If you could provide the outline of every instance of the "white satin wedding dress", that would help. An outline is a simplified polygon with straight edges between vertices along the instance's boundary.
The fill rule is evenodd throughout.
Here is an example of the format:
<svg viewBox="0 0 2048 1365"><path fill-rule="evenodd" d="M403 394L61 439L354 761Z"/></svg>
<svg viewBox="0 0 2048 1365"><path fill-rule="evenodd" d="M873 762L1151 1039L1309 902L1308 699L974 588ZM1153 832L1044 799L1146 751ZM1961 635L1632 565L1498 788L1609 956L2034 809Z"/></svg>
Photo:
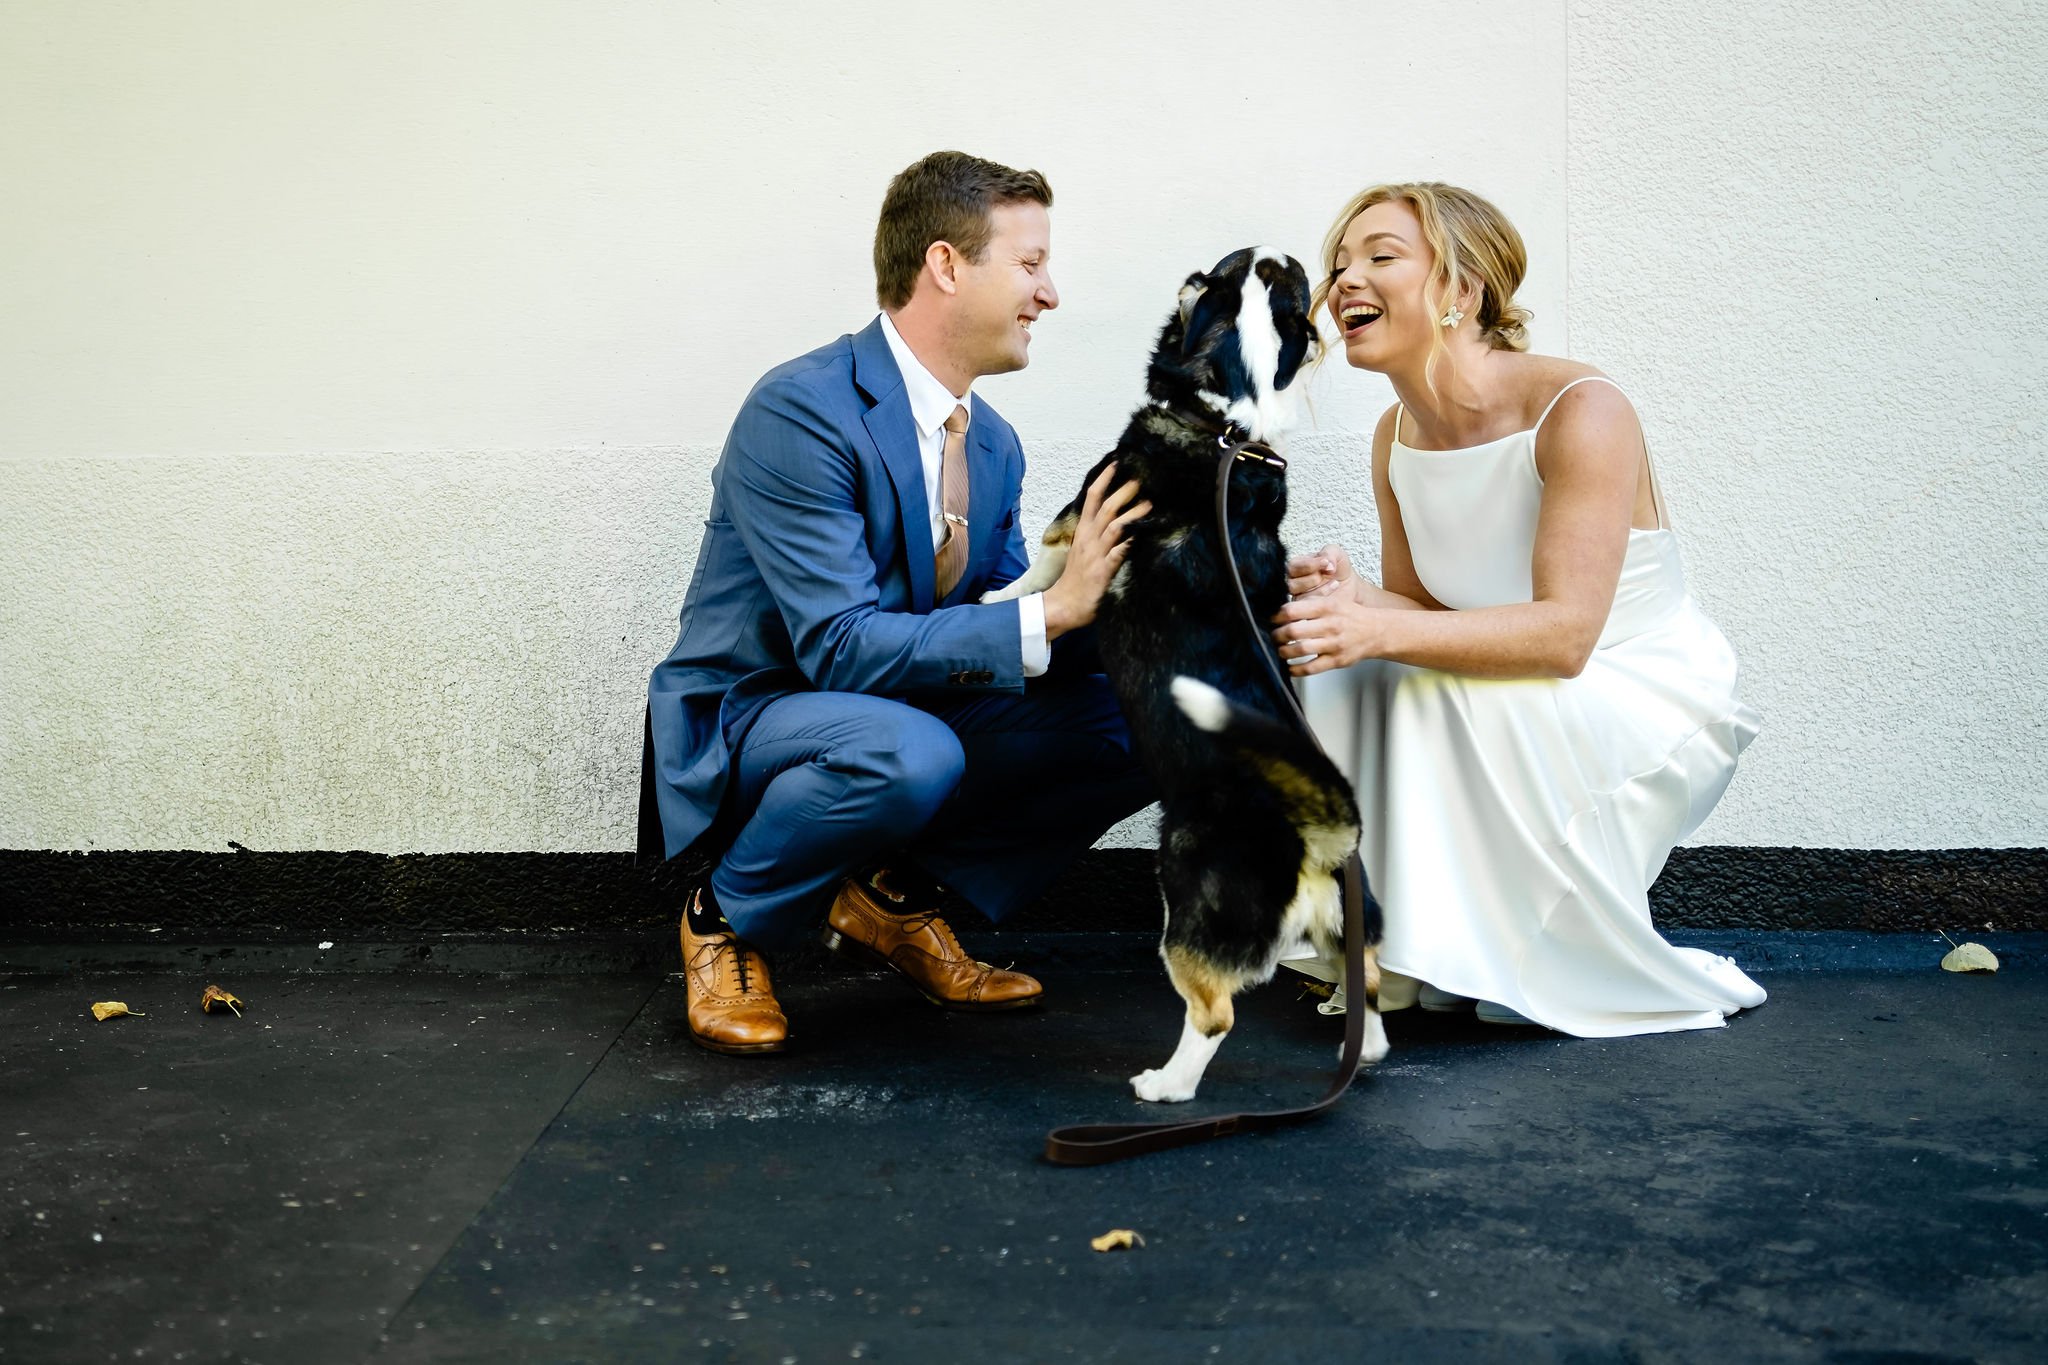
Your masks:
<svg viewBox="0 0 2048 1365"><path fill-rule="evenodd" d="M1727 1014L1762 1003L1766 993L1727 958L1666 943L1653 926L1646 893L1675 845L1698 826L1724 792L1759 720L1736 696L1737 663L1729 643L1689 596L1677 541L1665 522L1652 475L1659 530L1632 530L1611 612L1588 665L1575 679L1488 680L1375 660L1305 679L1301 693L1312 728L1357 789L1363 824L1362 857L1385 914L1383 1009L1410 1005L1424 981L1449 994L1494 1002L1565 1034L1606 1037L1722 1026ZM1388 470L1418 577L1439 603L1460 610L1532 600L1531 562L1541 491L1535 458L1536 428L1454 451L1415 450L1400 443L1398 417Z"/></svg>

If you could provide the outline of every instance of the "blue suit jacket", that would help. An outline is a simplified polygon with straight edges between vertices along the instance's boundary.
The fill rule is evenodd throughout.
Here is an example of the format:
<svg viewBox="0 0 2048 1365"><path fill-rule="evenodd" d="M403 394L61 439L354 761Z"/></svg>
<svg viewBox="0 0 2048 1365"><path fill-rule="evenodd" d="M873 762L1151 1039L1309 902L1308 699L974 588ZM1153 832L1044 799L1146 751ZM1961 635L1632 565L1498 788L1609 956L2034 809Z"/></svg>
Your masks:
<svg viewBox="0 0 2048 1365"><path fill-rule="evenodd" d="M671 857L689 847L714 821L725 794L731 758L750 720L768 701L810 689L896 697L921 691L967 695L1023 688L1018 603L978 604L979 594L1017 578L1028 565L1017 517L1024 458L1013 428L975 396L968 440L970 558L960 582L944 602L935 602L935 567L917 436L902 378L878 321L769 372L752 390L735 420L713 475L713 500L674 646L650 677L642 788L641 851Z"/></svg>

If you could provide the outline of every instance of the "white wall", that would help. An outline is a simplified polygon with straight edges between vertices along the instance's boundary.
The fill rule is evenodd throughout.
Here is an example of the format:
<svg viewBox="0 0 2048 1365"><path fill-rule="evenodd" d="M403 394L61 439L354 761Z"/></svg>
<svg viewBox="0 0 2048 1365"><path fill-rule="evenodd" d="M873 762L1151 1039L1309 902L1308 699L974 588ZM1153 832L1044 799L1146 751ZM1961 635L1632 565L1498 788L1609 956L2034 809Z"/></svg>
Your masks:
<svg viewBox="0 0 2048 1365"><path fill-rule="evenodd" d="M0 847L617 850L631 845L644 674L670 645L723 428L759 371L869 319L872 218L889 175L931 148L954 145L1050 175L1062 309L1038 328L1032 368L983 388L1024 433L1034 472L1027 510L1049 514L1122 424L1178 279L1237 245L1263 240L1307 256L1348 193L1373 180L1440 175L1493 195L1529 238L1536 345L1601 362L1638 397L1679 513L1697 586L1741 650L1767 732L1701 842L1925 847L2048 842L2038 788L2042 526L2038 400L2041 212L2041 22L1999 8L1829 4L1798 24L1759 4L1680 9L1557 3L1291 4L1255 22L1240 5L684 4L0 4L0 547ZM1294 537L1374 547L1362 459L1381 384L1334 366L1318 377L1315 425L1296 440Z"/></svg>
<svg viewBox="0 0 2048 1365"><path fill-rule="evenodd" d="M1953 847L2048 844L2048 477L2044 477L2048 283L2048 6L2001 0L1803 5L1723 0L1707 6L1576 5L1571 24L1569 182L1571 341L1632 388L1675 502L1695 589L1734 641L1767 728L1701 840L1834 846Z"/></svg>

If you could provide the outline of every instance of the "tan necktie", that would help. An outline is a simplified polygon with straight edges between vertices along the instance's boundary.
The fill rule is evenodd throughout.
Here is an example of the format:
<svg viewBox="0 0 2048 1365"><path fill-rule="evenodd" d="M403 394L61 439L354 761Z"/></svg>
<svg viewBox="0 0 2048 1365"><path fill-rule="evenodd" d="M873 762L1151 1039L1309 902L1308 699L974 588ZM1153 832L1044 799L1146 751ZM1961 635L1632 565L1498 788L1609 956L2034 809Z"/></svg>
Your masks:
<svg viewBox="0 0 2048 1365"><path fill-rule="evenodd" d="M970 421L965 405L956 407L946 420L939 483L944 533L935 555L936 597L942 600L953 590L965 569L969 551L967 518L969 491L964 438Z"/></svg>

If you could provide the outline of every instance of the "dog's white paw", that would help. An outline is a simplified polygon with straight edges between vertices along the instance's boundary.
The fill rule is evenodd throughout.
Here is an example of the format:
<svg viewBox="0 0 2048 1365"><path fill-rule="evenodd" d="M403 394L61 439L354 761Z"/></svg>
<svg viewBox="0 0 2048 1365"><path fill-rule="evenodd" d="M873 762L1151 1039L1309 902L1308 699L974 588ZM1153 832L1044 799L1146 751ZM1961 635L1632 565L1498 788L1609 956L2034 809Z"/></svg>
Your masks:
<svg viewBox="0 0 2048 1365"><path fill-rule="evenodd" d="M1382 1016L1376 1011L1368 1011L1364 1024L1360 1062L1361 1066L1372 1065L1384 1059L1390 1052L1390 1044L1385 1032ZM1342 1055L1342 1045L1339 1050L1340 1060Z"/></svg>
<svg viewBox="0 0 2048 1365"><path fill-rule="evenodd" d="M1020 579L1004 587L990 590L982 595L979 600L981 604L993 604L1015 599L1026 595L1029 590L1024 581Z"/></svg>
<svg viewBox="0 0 2048 1365"><path fill-rule="evenodd" d="M1196 1092L1196 1086L1178 1084L1165 1068L1146 1071L1129 1079L1137 1098L1145 1101L1159 1103L1176 1103L1191 1100Z"/></svg>

